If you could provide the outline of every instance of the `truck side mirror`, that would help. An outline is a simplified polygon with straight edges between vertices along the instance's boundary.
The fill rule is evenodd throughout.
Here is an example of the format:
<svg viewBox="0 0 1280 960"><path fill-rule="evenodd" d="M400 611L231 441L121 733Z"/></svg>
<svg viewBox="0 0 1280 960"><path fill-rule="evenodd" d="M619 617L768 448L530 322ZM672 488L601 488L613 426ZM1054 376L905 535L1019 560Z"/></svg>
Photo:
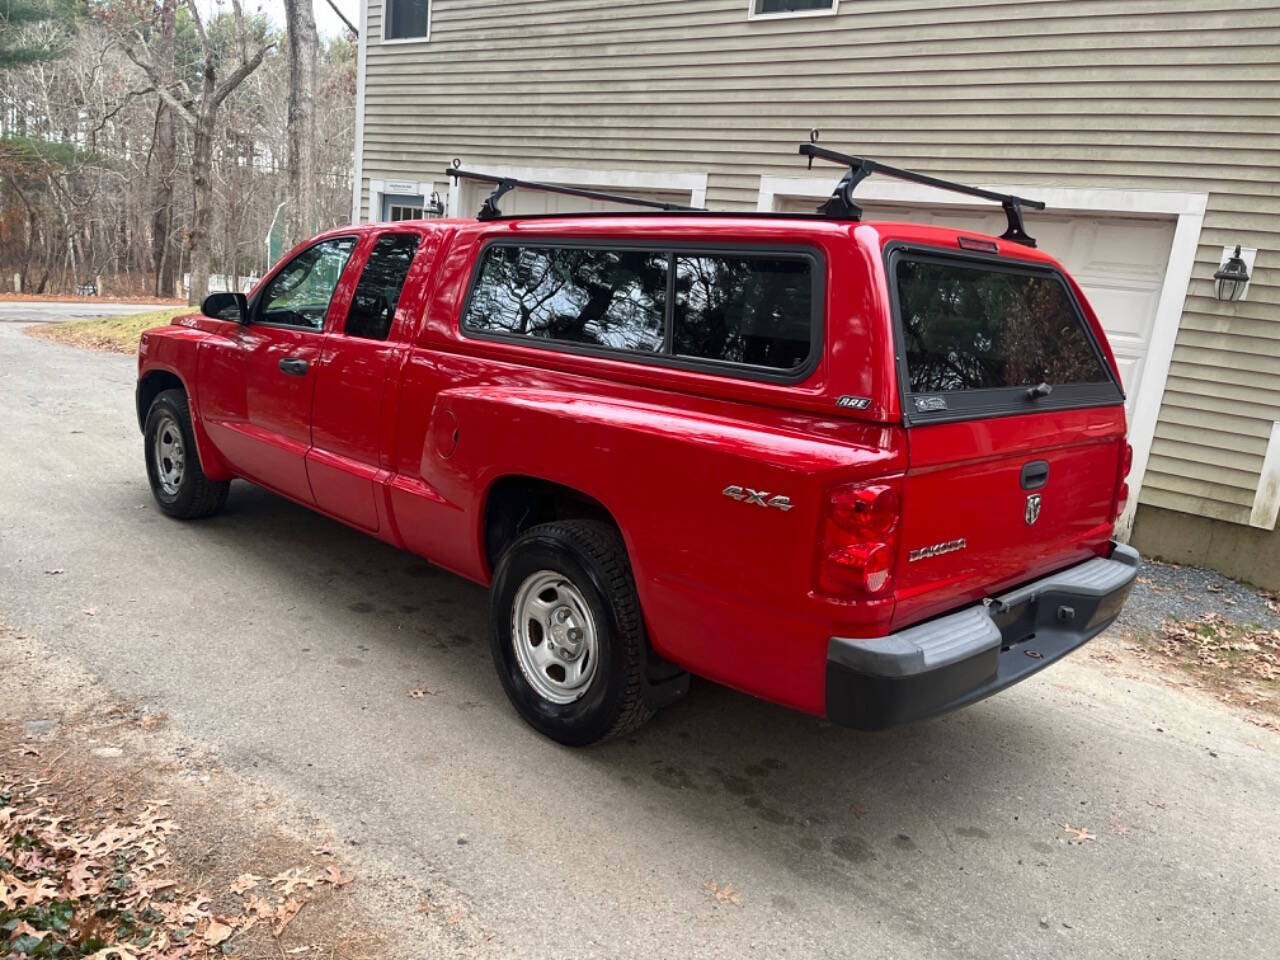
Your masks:
<svg viewBox="0 0 1280 960"><path fill-rule="evenodd" d="M225 320L230 320L243 324L248 322L247 298L244 294L232 292L220 292L209 294L203 301L201 311L203 315L213 318Z"/></svg>

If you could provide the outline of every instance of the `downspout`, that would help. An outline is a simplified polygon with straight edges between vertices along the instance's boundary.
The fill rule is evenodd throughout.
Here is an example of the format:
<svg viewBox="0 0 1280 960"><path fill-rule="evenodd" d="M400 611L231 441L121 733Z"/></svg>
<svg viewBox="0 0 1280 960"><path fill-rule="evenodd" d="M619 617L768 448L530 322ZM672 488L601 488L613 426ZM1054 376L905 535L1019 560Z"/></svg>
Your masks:
<svg viewBox="0 0 1280 960"><path fill-rule="evenodd" d="M352 223L361 223L361 198L363 182L363 145L367 58L368 12L368 0L360 0L359 29L357 44L357 65L353 173Z"/></svg>

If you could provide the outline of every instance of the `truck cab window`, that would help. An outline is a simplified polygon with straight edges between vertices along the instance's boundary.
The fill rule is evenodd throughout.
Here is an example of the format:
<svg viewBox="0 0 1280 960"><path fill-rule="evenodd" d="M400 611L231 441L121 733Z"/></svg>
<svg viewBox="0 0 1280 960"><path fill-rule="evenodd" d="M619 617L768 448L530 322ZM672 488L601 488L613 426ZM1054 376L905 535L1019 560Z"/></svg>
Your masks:
<svg viewBox="0 0 1280 960"><path fill-rule="evenodd" d="M269 283L263 294L255 318L257 322L316 330L322 330L330 301L356 243L354 237L342 237L321 242L308 248L287 264Z"/></svg>
<svg viewBox="0 0 1280 960"><path fill-rule="evenodd" d="M388 234L379 238L361 275L346 319L345 332L348 336L377 340L387 339L407 275L420 242L418 234Z"/></svg>

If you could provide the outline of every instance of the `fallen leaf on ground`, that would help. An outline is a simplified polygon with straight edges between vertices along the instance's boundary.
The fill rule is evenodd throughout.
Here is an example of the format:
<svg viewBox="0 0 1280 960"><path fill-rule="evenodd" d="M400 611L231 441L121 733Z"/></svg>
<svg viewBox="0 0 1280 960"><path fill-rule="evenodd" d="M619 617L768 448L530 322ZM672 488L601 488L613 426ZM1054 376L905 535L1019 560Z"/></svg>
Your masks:
<svg viewBox="0 0 1280 960"><path fill-rule="evenodd" d="M294 898L288 898L275 912L275 920L272 926L272 934L278 938L304 905L305 901Z"/></svg>
<svg viewBox="0 0 1280 960"><path fill-rule="evenodd" d="M731 883L727 883L722 886L714 881L708 881L704 886L704 890L710 894L718 903L725 904L741 905L741 894Z"/></svg>
<svg viewBox="0 0 1280 960"><path fill-rule="evenodd" d="M429 689L423 688L416 688L408 691L408 696L413 699L423 699L426 695L434 696L436 692Z"/></svg>
<svg viewBox="0 0 1280 960"><path fill-rule="evenodd" d="M203 935L204 942L211 946L215 947L221 944L231 936L235 931L232 927L217 920L212 920Z"/></svg>
<svg viewBox="0 0 1280 960"><path fill-rule="evenodd" d="M286 897L291 896L297 887L301 886L312 890L316 885L318 880L305 874L303 870L295 867L278 874L269 881L270 885L279 887Z"/></svg>
<svg viewBox="0 0 1280 960"><path fill-rule="evenodd" d="M234 893L239 894L243 894L259 884L265 878L251 873L242 873L236 877L230 886L230 890Z"/></svg>
<svg viewBox="0 0 1280 960"><path fill-rule="evenodd" d="M1075 828L1071 827L1069 823L1063 823L1063 830L1073 836L1069 842L1079 843L1083 843L1087 841L1096 841L1097 837L1089 831L1087 827L1081 827Z"/></svg>
<svg viewBox="0 0 1280 960"><path fill-rule="evenodd" d="M330 885L335 888L339 888L348 885L355 879L354 876L344 873L341 869L333 865L327 865L325 869L326 872L321 881Z"/></svg>

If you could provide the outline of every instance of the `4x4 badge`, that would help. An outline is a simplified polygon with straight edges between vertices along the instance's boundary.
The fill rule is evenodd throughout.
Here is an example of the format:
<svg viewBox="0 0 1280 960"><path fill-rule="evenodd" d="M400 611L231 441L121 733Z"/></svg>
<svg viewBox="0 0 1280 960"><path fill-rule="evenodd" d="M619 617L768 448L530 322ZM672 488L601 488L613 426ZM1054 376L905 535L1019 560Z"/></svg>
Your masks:
<svg viewBox="0 0 1280 960"><path fill-rule="evenodd" d="M737 485L730 485L722 491L723 495L737 501L766 508L775 508L785 512L790 511L794 506L789 496L775 495L771 496L768 491L759 491Z"/></svg>
<svg viewBox="0 0 1280 960"><path fill-rule="evenodd" d="M1039 518L1041 511L1042 498L1040 494L1031 494L1027 499L1025 509L1025 521L1027 525L1034 525Z"/></svg>

